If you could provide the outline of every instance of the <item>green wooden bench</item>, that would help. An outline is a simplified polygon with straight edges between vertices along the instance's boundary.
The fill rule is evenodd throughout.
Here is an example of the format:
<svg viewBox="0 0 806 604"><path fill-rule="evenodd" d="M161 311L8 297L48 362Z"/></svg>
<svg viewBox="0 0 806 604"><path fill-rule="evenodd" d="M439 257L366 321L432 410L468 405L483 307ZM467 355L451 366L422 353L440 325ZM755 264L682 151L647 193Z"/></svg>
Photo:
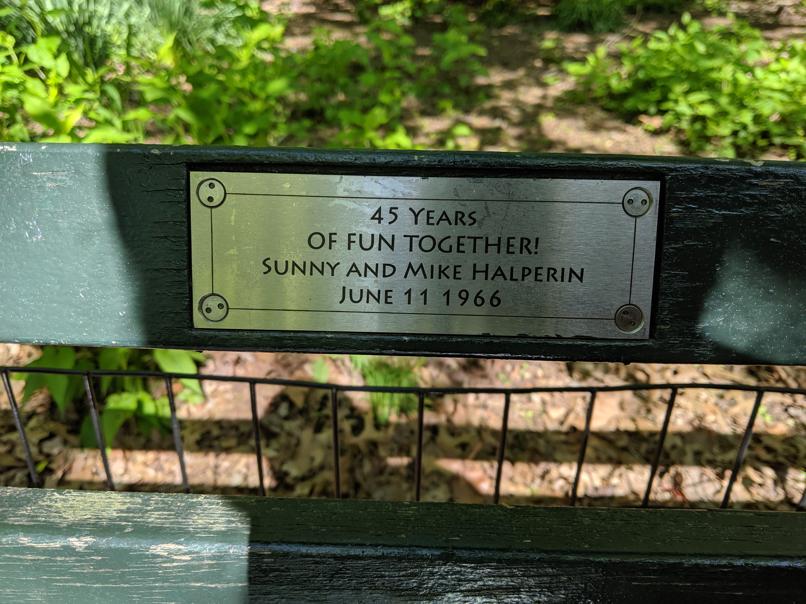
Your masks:
<svg viewBox="0 0 806 604"><path fill-rule="evenodd" d="M806 359L806 252L802 227L806 222L806 169L803 164L563 155L321 151L186 147L0 144L3 218L0 222L0 341L45 344L473 356L607 361L803 364ZM802 599L806 576L806 516L799 512L514 507L416 503L64 491L1 488L2 595L8 600L124 600L199 601L355 599L361 601L500 599L516 600L641 601L683 599L726 601L739 597L788 602ZM389 333L376 329L352 332L321 330L216 328L225 303L199 296L191 277L192 253L193 203L223 204L214 182L209 196L199 197L201 173L315 174L384 178L502 179L501 183L532 179L595 181L602 190L620 181L657 183L654 259L646 260L654 287L643 311L650 320L621 337L552 337L531 333L515 337L498 333ZM730 478L736 480L765 389L747 386L758 395ZM420 396L416 485L421 471L423 398L434 390L410 389ZM86 375L88 401L97 425L96 374ZM506 412L498 460L499 478L506 444ZM7 388L21 436L25 430L11 391ZM339 469L338 430L334 423L334 456ZM181 441L174 412L174 431L181 460ZM490 388L504 396L507 406L513 390ZM330 398L335 408L340 390L334 386ZM0 368L6 387L11 368ZM685 385L664 385L674 393ZM594 396L590 396L587 436Z"/></svg>

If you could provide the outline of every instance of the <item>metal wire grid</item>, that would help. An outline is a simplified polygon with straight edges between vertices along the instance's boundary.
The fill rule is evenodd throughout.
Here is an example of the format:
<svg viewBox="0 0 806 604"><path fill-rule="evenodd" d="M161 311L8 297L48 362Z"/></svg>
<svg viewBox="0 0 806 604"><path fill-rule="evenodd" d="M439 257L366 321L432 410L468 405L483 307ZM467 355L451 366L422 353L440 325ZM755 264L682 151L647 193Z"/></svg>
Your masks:
<svg viewBox="0 0 806 604"><path fill-rule="evenodd" d="M578 386L511 388L491 387L453 387L441 388L345 385L276 378L261 378L207 374L186 374L151 371L86 371L50 368L32 368L0 366L0 374L10 405L15 425L21 440L32 486L39 487L42 482L36 469L16 398L11 387L10 375L17 373L35 373L82 376L87 404L95 437L98 443L108 490L115 490L104 438L100 426L97 397L93 383L99 377L130 377L163 379L169 403L173 439L180 469L183 491L190 492L180 429L172 386L176 379L190 379L248 384L260 495L266 496L262 450L256 399L256 385L292 386L328 392L331 405L331 426L334 469L334 497L342 498L340 467L339 421L338 411L339 394L343 392L376 392L394 394L416 394L418 399L413 499L420 502L421 490L425 399L448 395L487 394L503 396L502 420L497 455L493 502L499 504L503 463L505 459L511 396L541 393L588 393L584 428L570 498L570 506L576 506L580 479L591 429L591 422L597 394L607 392L669 391L669 397L641 505L647 508L654 480L659 466L672 412L679 390L692 389L755 392L755 398L720 506L722 510L729 505L733 487L744 462L759 409L766 394L806 395L806 388L801 388L721 383L676 383L628 384L612 386ZM798 505L799 509L806 507L806 490Z"/></svg>

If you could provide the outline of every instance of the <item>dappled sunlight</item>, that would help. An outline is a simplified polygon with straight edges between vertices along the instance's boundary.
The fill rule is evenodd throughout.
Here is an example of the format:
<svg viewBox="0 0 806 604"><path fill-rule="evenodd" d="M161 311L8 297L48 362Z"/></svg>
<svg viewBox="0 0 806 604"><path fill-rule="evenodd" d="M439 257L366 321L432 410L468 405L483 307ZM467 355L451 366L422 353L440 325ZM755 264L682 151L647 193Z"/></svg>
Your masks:
<svg viewBox="0 0 806 604"><path fill-rule="evenodd" d="M547 462L506 461L502 468L501 503L509 504L567 505L576 470L575 462ZM495 461L425 456L423 470L425 484L440 481L451 488L430 490L423 496L423 501L455 501L469 503L489 503L493 498L496 468ZM649 499L649 505L680 507L717 507L722 499L727 478L725 471L699 465L675 465L665 466L654 482ZM193 492L244 493L257 494L259 485L254 454L243 453L185 452L189 483ZM586 462L581 473L577 505L639 505L645 490L650 467L646 464L615 464ZM182 486L175 452L167 451L111 449L108 453L113 476L117 476L116 485L123 490L149 491L180 491ZM787 468L751 465L743 469L741 478L735 485L731 500L734 506L790 509L787 501L798 500L806 488L806 477L799 467ZM104 489L106 485L100 455L94 450L70 449L65 452L68 462L57 486ZM414 460L407 456L392 456L383 461L390 473L398 476L400 483L394 490L379 490L375 498L386 500L412 500L413 492L409 470ZM290 496L287 492L276 490L270 475L266 483L269 496ZM747 488L751 485L772 495L762 502ZM264 456L264 468L271 468L271 460Z"/></svg>
<svg viewBox="0 0 806 604"><path fill-rule="evenodd" d="M700 328L710 338L726 347L749 355L762 354L783 359L789 355L806 350L806 331L802 327L806 303L806 276L800 266L795 271L787 270L786 247L781 241L773 239L767 244L778 249L769 251L767 255L780 259L777 264L764 263L750 249L744 248L737 242L726 248L720 263L715 282L709 292L700 315ZM788 300L784 306L780 300Z"/></svg>

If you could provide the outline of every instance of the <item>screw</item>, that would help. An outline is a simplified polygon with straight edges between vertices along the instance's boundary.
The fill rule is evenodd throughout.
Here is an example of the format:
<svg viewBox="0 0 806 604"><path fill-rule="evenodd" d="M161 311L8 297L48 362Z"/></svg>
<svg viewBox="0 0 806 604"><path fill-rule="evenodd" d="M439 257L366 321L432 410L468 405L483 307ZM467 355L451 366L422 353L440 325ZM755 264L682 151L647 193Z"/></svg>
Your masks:
<svg viewBox="0 0 806 604"><path fill-rule="evenodd" d="M630 216L635 217L639 217L647 213L651 207L652 203L652 197L650 193L644 189L636 187L627 191L622 201L622 205L625 212Z"/></svg>
<svg viewBox="0 0 806 604"><path fill-rule="evenodd" d="M228 303L224 297L216 293L211 293L202 297L199 302L199 309L206 320L213 322L221 322L228 314L229 308Z"/></svg>
<svg viewBox="0 0 806 604"><path fill-rule="evenodd" d="M197 187L196 194L199 201L206 207L215 208L223 204L227 196L227 192L225 187L221 181L215 178L208 178L201 181ZM202 194L203 186L207 192Z"/></svg>
<svg viewBox="0 0 806 604"><path fill-rule="evenodd" d="M634 333L640 330L644 325L644 314L638 306L631 304L627 304L622 306L616 311L614 319L616 325L618 329L626 333Z"/></svg>

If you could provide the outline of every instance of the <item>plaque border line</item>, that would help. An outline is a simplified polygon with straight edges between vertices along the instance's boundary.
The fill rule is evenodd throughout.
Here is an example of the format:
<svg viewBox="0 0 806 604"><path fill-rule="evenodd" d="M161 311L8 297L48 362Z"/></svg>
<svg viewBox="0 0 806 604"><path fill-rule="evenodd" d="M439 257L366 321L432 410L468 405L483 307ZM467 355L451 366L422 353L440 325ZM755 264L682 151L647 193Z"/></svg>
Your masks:
<svg viewBox="0 0 806 604"><path fill-rule="evenodd" d="M392 311L295 309L277 308L258 308L229 306L229 311L284 312L333 313L348 314L379 314L403 316L443 316L528 319L612 321L614 317L577 317L514 315L494 315L470 313L435 313ZM395 201L446 201L524 203L555 203L601 205L615 205L622 206L621 202L586 201L578 200L517 200L495 199L476 199L364 196L352 196L274 193L248 193L228 192L228 196L317 198L328 199L357 199ZM632 294L634 275L635 252L637 233L637 217L634 217L633 242L631 256L631 268L628 300L628 304L632 304ZM214 231L213 208L209 208L210 218L211 292L215 292L214 279Z"/></svg>
<svg viewBox="0 0 806 604"><path fill-rule="evenodd" d="M637 234L637 226L638 218L634 216L633 246L632 244L631 264L630 281L629 287L628 304L632 304L632 296L634 276L635 257L635 253Z"/></svg>
<svg viewBox="0 0 806 604"><path fill-rule="evenodd" d="M215 293L215 282L214 278L215 274L214 259L214 228L213 211L214 207L209 209L210 215L210 259L211 287L210 291Z"/></svg>
<svg viewBox="0 0 806 604"><path fill-rule="evenodd" d="M511 315L489 315L469 313L440 313L418 312L386 311L346 310L293 309L275 308L262 308L230 307L230 310L250 311L281 312L302 312L325 313L366 314L412 315L439 316L452 316L473 317L496 318L544 319L571 320L603 320L612 321L613 317L573 317L551 316Z"/></svg>
<svg viewBox="0 0 806 604"><path fill-rule="evenodd" d="M364 200L405 201L472 202L478 202L489 203L493 202L510 203L547 203L601 205L615 205L622 206L621 202L569 200L535 199L489 199L481 198L477 199L469 198L444 198L410 197L364 196L302 194L272 193L256 193L228 192L228 196L265 197L283 197L306 198Z"/></svg>

